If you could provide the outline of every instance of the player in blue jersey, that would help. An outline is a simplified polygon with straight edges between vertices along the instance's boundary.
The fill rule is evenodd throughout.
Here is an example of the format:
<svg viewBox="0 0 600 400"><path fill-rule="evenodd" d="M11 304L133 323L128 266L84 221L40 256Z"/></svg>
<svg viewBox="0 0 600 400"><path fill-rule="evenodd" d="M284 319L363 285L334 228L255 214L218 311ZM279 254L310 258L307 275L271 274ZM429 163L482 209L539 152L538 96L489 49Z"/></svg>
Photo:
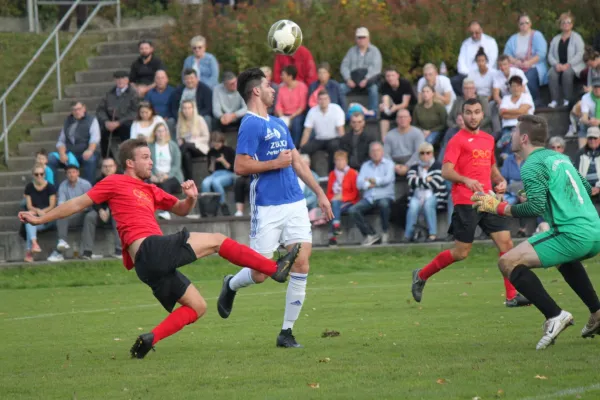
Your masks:
<svg viewBox="0 0 600 400"><path fill-rule="evenodd" d="M298 181L298 177L317 194L319 206L329 220L333 218L330 202L295 148L288 127L281 119L268 115L267 110L273 104L275 93L260 68L245 70L238 78L237 89L247 103L248 111L242 120L239 130L234 170L238 175L251 175L250 195L251 213L250 248L267 257L271 257L282 243L289 251L295 244L301 243L301 250L291 270L287 292L283 326L276 342L277 347L303 347L295 341L292 330L304 304L309 262L312 246L312 235L306 202ZM218 312L222 318L229 318L235 296L238 290L256 283L262 283L268 276L245 268L235 276L229 275L225 277L218 301Z"/></svg>

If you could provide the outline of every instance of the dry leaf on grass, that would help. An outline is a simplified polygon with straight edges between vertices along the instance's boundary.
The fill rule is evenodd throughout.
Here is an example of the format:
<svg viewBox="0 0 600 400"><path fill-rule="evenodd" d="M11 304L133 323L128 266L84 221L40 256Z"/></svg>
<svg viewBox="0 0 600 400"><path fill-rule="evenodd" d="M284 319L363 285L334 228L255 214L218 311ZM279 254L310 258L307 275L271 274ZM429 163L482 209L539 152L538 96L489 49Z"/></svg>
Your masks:
<svg viewBox="0 0 600 400"><path fill-rule="evenodd" d="M545 376L541 375L537 375L533 378L542 380L546 380L549 379Z"/></svg>
<svg viewBox="0 0 600 400"><path fill-rule="evenodd" d="M473 400L482 400L482 398L478 396L476 396L471 399Z"/></svg>
<svg viewBox="0 0 600 400"><path fill-rule="evenodd" d="M436 383L439 384L444 384L448 383L446 379L440 378L436 380Z"/></svg>
<svg viewBox="0 0 600 400"><path fill-rule="evenodd" d="M319 363L327 363L331 361L329 357L325 357L327 358L321 359L320 358Z"/></svg>
<svg viewBox="0 0 600 400"><path fill-rule="evenodd" d="M472 285L472 282L465 282L466 285Z"/></svg>
<svg viewBox="0 0 600 400"><path fill-rule="evenodd" d="M339 331L331 330L331 331L327 329L322 333L322 337L324 338L329 337L335 337L340 336L340 332Z"/></svg>
<svg viewBox="0 0 600 400"><path fill-rule="evenodd" d="M465 292L464 292L459 295L463 297L465 297L469 295Z"/></svg>
<svg viewBox="0 0 600 400"><path fill-rule="evenodd" d="M114 341L121 341L121 339L119 338L114 338Z"/></svg>
<svg viewBox="0 0 600 400"><path fill-rule="evenodd" d="M309 383L307 384L310 388L317 389L320 387L319 383Z"/></svg>
<svg viewBox="0 0 600 400"><path fill-rule="evenodd" d="M505 395L505 392L501 389L500 388L497 392L496 397L501 397Z"/></svg>
<svg viewBox="0 0 600 400"><path fill-rule="evenodd" d="M420 326L420 323L419 322L415 322L414 325L416 326Z"/></svg>

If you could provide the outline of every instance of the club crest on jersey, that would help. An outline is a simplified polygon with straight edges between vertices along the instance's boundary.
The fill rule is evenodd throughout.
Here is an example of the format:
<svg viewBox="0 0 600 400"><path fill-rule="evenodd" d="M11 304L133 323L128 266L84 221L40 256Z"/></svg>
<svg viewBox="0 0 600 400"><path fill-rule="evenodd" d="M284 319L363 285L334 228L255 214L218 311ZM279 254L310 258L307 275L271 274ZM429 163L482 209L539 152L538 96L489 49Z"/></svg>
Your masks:
<svg viewBox="0 0 600 400"><path fill-rule="evenodd" d="M266 141L268 141L274 138L275 138L279 140L281 137L281 133L276 129L267 128L267 134L264 139Z"/></svg>

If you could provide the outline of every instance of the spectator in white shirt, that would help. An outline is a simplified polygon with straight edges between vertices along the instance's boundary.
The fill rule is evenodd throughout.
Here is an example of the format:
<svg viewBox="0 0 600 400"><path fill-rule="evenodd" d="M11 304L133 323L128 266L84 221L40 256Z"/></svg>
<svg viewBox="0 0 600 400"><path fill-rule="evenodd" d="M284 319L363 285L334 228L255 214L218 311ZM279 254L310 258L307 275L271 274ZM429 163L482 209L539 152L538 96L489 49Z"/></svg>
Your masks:
<svg viewBox="0 0 600 400"><path fill-rule="evenodd" d="M329 162L329 170L333 169L333 156L340 146L340 139L344 134L345 114L342 108L338 105L330 102L330 98L327 90L322 89L318 95L318 105L310 109L305 120L303 134L300 145L301 152L311 155L317 151L322 150L328 152ZM314 138L310 139L313 128L315 132Z"/></svg>
<svg viewBox="0 0 600 400"><path fill-rule="evenodd" d="M130 134L130 138L134 138L143 137L150 142L153 133L156 126L161 123L166 124L165 120L161 116L157 115L151 103L147 101L143 101L139 103L137 115L136 119L131 126Z"/></svg>
<svg viewBox="0 0 600 400"><path fill-rule="evenodd" d="M511 67L510 61L508 56L503 54L498 57L498 70L493 78L492 91L492 100L490 104L491 115L493 128L493 132L499 132L501 129L501 123L499 113L499 107L503 97L511 94L510 87L508 80L513 76L519 76L522 80L524 85L524 90L528 93L527 83L528 81L523 71L519 68Z"/></svg>
<svg viewBox="0 0 600 400"><path fill-rule="evenodd" d="M458 74L451 79L453 89L458 96L462 95L462 80L468 76L470 72L477 69L476 58L480 48L483 48L489 59L489 64L493 69L496 65L496 61L498 56L498 46L495 39L483 33L482 27L478 21L472 21L469 26L470 37L463 41L458 58L457 67Z"/></svg>
<svg viewBox="0 0 600 400"><path fill-rule="evenodd" d="M477 95L485 97L489 102L492 98L492 91L493 81L498 71L489 66L489 59L482 46L477 53L476 60L477 68L468 74L468 78L474 81Z"/></svg>
<svg viewBox="0 0 600 400"><path fill-rule="evenodd" d="M424 76L419 79L417 87L419 104L423 102L421 91L427 84L430 86L435 88L434 101L439 102L445 106L447 112L450 112L453 103L456 98L456 96L449 78L438 74L437 67L430 63L429 63L424 66L423 71Z"/></svg>
<svg viewBox="0 0 600 400"><path fill-rule="evenodd" d="M512 132L518 122L517 118L522 115L528 114L533 115L535 110L534 102L530 94L525 92L522 78L518 76L514 76L509 79L509 83L511 91L511 95L504 96L500 105L499 109L502 120L502 135L497 144L502 151L501 157L505 159L510 154L510 144Z"/></svg>

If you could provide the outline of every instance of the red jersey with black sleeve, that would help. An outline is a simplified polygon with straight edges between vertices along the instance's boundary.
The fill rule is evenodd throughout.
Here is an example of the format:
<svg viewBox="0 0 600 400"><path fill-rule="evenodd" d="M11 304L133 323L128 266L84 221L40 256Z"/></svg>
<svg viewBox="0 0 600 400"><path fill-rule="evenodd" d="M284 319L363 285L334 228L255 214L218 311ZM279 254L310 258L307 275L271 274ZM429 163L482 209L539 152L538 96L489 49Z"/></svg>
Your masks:
<svg viewBox="0 0 600 400"><path fill-rule="evenodd" d="M462 129L448 142L443 163L449 162L454 164L456 172L461 175L478 181L483 187L486 194L492 189L491 176L492 166L496 164L494 143L495 143L494 137L480 130L477 134L470 133L469 131ZM452 183L452 200L455 205L471 205L474 203L470 199L473 193L468 187L460 183Z"/></svg>
<svg viewBox="0 0 600 400"><path fill-rule="evenodd" d="M115 174L104 178L86 193L95 204L108 203L111 213L117 224L117 228L122 245L123 260L125 267L129 270L134 267L134 262L127 251L128 247L136 240L155 235L163 235L154 214L156 209L169 210L177 203L178 199L152 184L147 184L141 180L125 175Z"/></svg>

